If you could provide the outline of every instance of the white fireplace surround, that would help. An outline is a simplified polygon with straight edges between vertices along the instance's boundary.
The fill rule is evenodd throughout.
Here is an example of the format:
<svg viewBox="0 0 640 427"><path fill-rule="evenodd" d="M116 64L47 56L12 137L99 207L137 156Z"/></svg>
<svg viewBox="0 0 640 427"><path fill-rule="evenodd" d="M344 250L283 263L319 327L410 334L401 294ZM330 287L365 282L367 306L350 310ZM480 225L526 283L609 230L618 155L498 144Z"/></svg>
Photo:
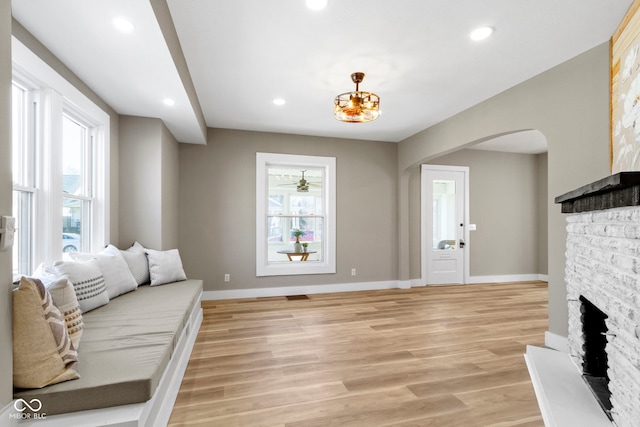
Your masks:
<svg viewBox="0 0 640 427"><path fill-rule="evenodd" d="M567 214L567 233L565 279L567 290L568 316L568 354L552 350L529 347L525 356L546 426L597 426L640 427L640 172L623 172L595 182L556 198L556 203L562 203L562 212ZM581 378L584 355L584 339L582 327L581 295L606 314L608 372L612 406L611 415L613 422L609 421Z"/></svg>
<svg viewBox="0 0 640 427"><path fill-rule="evenodd" d="M577 366L582 367L584 355L584 339L582 329L580 296L584 296L608 316L606 323L608 329L606 350L608 361L609 389L611 393L612 417L617 427L638 427L640 423L640 207L625 207L600 211L572 214L567 217L567 241L565 279L566 283L569 315L569 331L568 338L570 355Z"/></svg>

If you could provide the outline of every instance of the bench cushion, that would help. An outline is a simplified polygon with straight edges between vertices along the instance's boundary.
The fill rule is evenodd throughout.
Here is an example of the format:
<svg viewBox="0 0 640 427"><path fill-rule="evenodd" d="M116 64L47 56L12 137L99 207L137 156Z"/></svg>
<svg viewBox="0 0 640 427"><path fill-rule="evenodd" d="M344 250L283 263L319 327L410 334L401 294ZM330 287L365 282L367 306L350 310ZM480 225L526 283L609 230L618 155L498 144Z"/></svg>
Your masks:
<svg viewBox="0 0 640 427"><path fill-rule="evenodd" d="M43 405L42 410L49 415L144 402L151 398L173 353L178 339L194 307L200 304L202 280L187 280L156 287L143 286L134 291L113 299L108 304L84 314L84 332L78 355L79 362L77 370L81 378L35 390L16 390L13 397L28 400L35 398L40 399Z"/></svg>

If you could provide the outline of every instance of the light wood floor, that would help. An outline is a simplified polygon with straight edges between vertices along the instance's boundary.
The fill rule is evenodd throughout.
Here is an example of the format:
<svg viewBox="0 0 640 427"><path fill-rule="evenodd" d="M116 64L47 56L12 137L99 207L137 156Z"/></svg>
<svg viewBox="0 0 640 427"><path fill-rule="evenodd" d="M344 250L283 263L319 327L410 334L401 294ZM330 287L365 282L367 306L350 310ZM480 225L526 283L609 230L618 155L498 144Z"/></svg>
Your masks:
<svg viewBox="0 0 640 427"><path fill-rule="evenodd" d="M203 302L204 318L170 421L170 426L418 426L469 427L478 426L544 426L523 357L526 344L543 345L547 322L547 284L543 282L522 283L444 286L318 295L302 300L289 300L285 297Z"/></svg>

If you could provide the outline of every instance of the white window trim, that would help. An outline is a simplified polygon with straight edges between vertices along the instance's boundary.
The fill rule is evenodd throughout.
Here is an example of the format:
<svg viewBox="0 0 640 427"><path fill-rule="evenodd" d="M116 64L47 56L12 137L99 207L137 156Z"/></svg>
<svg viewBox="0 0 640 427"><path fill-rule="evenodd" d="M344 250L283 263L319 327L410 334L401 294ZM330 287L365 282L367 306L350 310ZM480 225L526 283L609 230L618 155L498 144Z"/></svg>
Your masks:
<svg viewBox="0 0 640 427"><path fill-rule="evenodd" d="M256 156L256 276L263 276L319 274L336 274L336 157L309 156L258 152ZM266 219L268 211L268 192L267 167L273 165L298 167L321 168L325 170L325 184L323 188L325 204L325 219L324 219L326 234L323 240L323 246L324 260L317 262L291 262L274 265L267 262L268 245Z"/></svg>
<svg viewBox="0 0 640 427"><path fill-rule="evenodd" d="M39 194L35 204L37 213L34 223L34 235L38 236L35 243L34 264L42 263L49 264L62 258L62 227L57 225L62 225L62 192L61 181L52 179L62 167L61 149L62 145L62 123L51 118L61 116L64 110L79 111L92 123L97 131L94 140L95 158L102 160L94 165L94 211L99 213L93 216L92 227L91 252L97 253L109 243L110 229L109 203L110 181L108 172L110 168L110 116L66 80L18 40L12 36L12 59L14 75L35 82L41 87L40 114L44 124L39 130L40 147L36 155L37 169L36 184Z"/></svg>

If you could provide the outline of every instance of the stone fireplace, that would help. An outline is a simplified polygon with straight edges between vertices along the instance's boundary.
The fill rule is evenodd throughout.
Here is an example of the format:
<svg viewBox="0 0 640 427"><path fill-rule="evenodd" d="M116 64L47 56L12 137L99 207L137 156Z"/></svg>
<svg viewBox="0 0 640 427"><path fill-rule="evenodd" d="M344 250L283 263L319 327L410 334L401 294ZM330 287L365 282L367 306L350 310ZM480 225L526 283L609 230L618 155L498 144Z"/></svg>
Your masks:
<svg viewBox="0 0 640 427"><path fill-rule="evenodd" d="M570 356L587 381L615 426L622 427L640 427L640 172L623 172L588 185L556 198L556 202L562 204L562 212L567 214L567 233L565 277L569 312L568 339Z"/></svg>

